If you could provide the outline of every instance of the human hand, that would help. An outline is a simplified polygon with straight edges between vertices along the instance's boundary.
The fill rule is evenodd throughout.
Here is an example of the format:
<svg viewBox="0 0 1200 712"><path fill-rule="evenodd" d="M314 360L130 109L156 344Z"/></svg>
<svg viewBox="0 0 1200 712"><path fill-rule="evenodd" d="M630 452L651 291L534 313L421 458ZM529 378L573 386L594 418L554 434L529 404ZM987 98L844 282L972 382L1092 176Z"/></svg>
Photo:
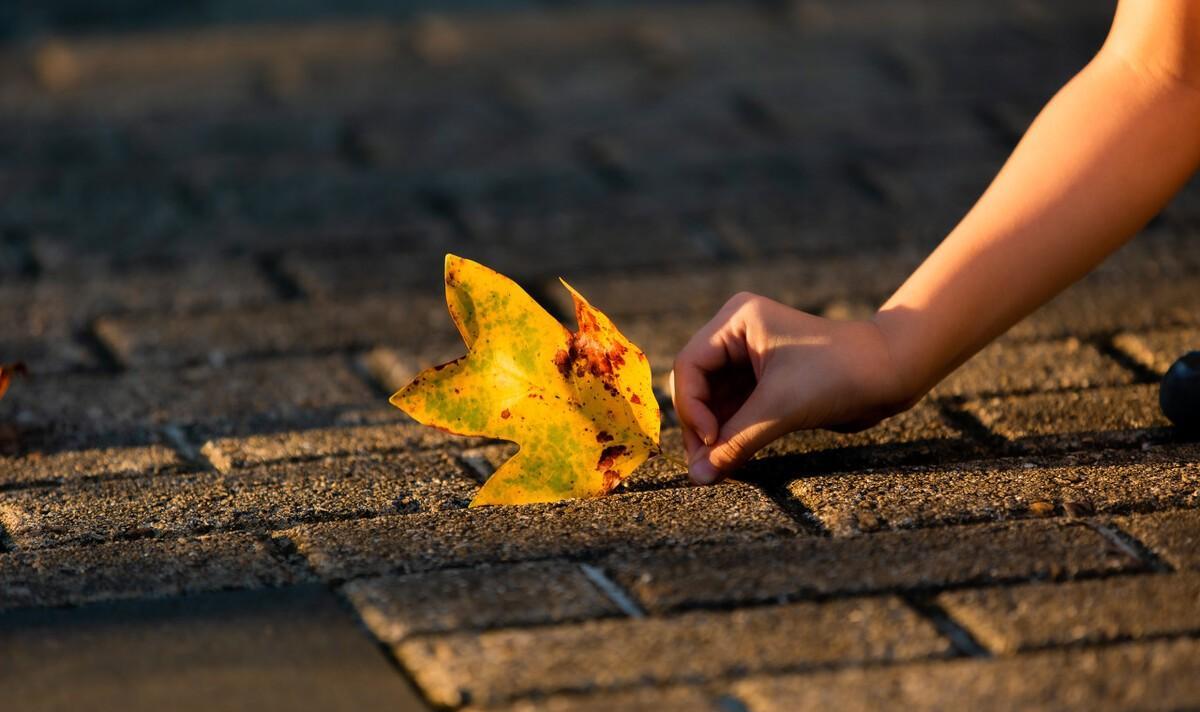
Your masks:
<svg viewBox="0 0 1200 712"><path fill-rule="evenodd" d="M814 316L758 295L741 293L731 298L709 323L699 330L677 356L671 376L672 399L680 418L691 478L700 485L717 482L771 441L794 430L817 428L851 431L865 428L909 406L911 400L892 362L885 334L872 321L836 321Z"/></svg>

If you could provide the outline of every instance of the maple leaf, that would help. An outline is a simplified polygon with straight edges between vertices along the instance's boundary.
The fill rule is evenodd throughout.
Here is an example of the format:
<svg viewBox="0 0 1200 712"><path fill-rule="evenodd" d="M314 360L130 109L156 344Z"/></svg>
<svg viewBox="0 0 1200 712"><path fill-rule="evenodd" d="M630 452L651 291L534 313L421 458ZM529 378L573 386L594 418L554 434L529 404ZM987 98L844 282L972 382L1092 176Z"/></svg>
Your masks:
<svg viewBox="0 0 1200 712"><path fill-rule="evenodd" d="M0 364L0 399L4 396L10 384L11 378L13 374L27 375L27 370L23 362L19 362L8 364Z"/></svg>
<svg viewBox="0 0 1200 712"><path fill-rule="evenodd" d="M645 355L616 329L611 320L560 279L573 296L579 331L571 333L513 281L478 263L448 254L445 263L446 298L450 313L469 351L464 357L423 371L389 400L419 422L458 434L512 440L521 449L500 467L478 492L470 506L546 502L572 497L596 497L607 493L659 448L660 414L651 386L651 373Z"/></svg>

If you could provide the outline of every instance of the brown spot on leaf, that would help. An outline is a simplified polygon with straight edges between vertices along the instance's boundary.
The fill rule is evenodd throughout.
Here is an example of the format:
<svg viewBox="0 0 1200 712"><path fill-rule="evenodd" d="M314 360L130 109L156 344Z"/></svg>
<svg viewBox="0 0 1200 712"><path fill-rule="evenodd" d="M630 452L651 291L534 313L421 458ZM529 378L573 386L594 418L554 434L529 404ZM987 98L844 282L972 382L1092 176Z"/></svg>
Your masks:
<svg viewBox="0 0 1200 712"><path fill-rule="evenodd" d="M617 459L628 452L628 448L624 445L613 445L605 448L601 454L596 469L601 470L609 470L614 466Z"/></svg>
<svg viewBox="0 0 1200 712"><path fill-rule="evenodd" d="M503 409L500 414L501 418L506 419L510 418L511 417L511 413L509 409Z"/></svg>
<svg viewBox="0 0 1200 712"><path fill-rule="evenodd" d="M552 360L565 378L570 376L571 356L570 351L566 349L559 349Z"/></svg>
<svg viewBox="0 0 1200 712"><path fill-rule="evenodd" d="M624 354L627 352L627 348L623 345L619 343L613 343L610 347L607 353L608 360L614 368L618 368L624 365Z"/></svg>
<svg viewBox="0 0 1200 712"><path fill-rule="evenodd" d="M596 438L597 442L602 443L610 442L614 439L613 436L606 431L601 431L597 433Z"/></svg>
<svg viewBox="0 0 1200 712"><path fill-rule="evenodd" d="M604 493L608 493L620 483L620 477L619 473L611 469L607 469L603 474L603 483L602 485Z"/></svg>
<svg viewBox="0 0 1200 712"><path fill-rule="evenodd" d="M591 309L581 307L576 310L576 315L580 333L596 333L600 331L599 323Z"/></svg>

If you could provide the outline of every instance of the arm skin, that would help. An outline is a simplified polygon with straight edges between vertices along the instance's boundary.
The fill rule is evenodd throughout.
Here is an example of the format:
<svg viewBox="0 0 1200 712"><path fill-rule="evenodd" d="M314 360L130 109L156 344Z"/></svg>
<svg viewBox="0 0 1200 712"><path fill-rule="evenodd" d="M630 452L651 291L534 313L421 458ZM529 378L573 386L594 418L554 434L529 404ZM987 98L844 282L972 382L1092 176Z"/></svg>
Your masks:
<svg viewBox="0 0 1200 712"><path fill-rule="evenodd" d="M1168 202L1200 164L1200 0L1121 0L1108 38L1094 59L1047 104L976 206L868 322L831 322L751 294L736 295L679 353L672 376L672 394L681 419L692 478L699 483L714 483L776 437L802 428L860 429L913 405L940 380L1006 329L1090 271L1143 227Z"/></svg>
<svg viewBox="0 0 1200 712"><path fill-rule="evenodd" d="M1107 42L1093 61L1058 93L1039 115L985 194L956 228L881 309L874 320L885 333L897 368L912 399L920 397L952 370L1029 313L1086 274L1140 230L1182 186L1200 163L1200 3L1193 0L1122 0Z"/></svg>

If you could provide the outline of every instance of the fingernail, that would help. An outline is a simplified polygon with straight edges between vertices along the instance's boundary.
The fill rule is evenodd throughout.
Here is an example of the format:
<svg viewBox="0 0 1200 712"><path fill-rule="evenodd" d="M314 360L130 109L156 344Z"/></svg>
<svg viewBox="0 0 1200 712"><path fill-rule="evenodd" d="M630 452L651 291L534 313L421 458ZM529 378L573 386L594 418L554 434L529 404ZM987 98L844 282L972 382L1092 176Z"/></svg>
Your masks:
<svg viewBox="0 0 1200 712"><path fill-rule="evenodd" d="M704 445L710 447L715 443L716 439L715 435L709 433L703 433L702 438Z"/></svg>
<svg viewBox="0 0 1200 712"><path fill-rule="evenodd" d="M707 458L700 458L689 465L689 475L692 480L698 484L705 485L713 483L717 478L718 474L716 469L708 462Z"/></svg>

